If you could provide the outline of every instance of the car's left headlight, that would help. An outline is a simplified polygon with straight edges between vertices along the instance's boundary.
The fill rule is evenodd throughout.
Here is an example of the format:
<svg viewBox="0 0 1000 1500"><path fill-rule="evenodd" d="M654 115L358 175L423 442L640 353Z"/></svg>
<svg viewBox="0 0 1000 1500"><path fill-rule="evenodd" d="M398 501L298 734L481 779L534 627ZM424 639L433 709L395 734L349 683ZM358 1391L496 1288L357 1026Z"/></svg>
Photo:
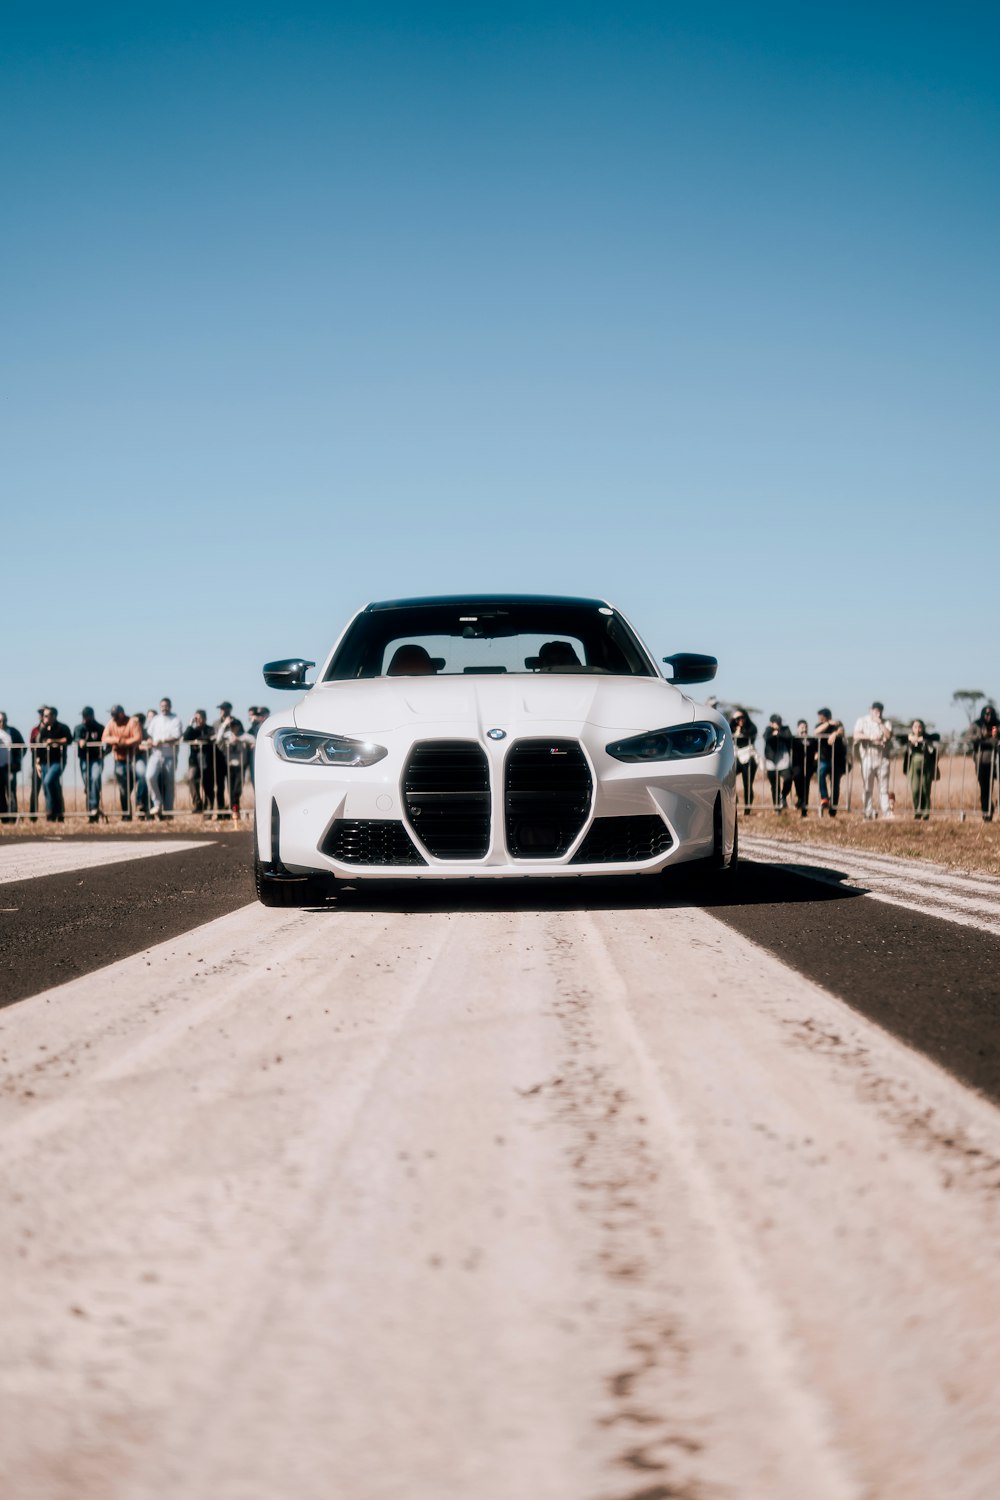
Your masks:
<svg viewBox="0 0 1000 1500"><path fill-rule="evenodd" d="M725 741L725 732L708 721L698 721L691 724L656 730L615 742L606 746L607 753L622 762L639 762L684 759L708 754L720 748Z"/></svg>
<svg viewBox="0 0 1000 1500"><path fill-rule="evenodd" d="M273 740L276 752L280 758L291 763L341 767L364 767L374 765L388 754L386 747L345 737L283 727L274 733Z"/></svg>

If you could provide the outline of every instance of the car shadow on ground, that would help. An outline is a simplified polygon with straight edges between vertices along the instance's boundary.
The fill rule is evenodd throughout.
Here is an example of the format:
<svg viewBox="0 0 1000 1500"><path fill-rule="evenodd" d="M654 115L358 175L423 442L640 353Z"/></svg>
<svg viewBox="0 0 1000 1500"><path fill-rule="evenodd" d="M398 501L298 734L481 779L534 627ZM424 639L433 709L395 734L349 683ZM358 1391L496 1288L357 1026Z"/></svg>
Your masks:
<svg viewBox="0 0 1000 1500"><path fill-rule="evenodd" d="M512 879L453 881L367 881L339 886L335 898L309 910L319 913L359 910L412 914L474 912L641 910L684 907L737 908L849 900L866 894L864 888L842 885L848 874L805 864L773 865L742 861L734 874L714 879L690 874L682 866L658 876L642 876Z"/></svg>

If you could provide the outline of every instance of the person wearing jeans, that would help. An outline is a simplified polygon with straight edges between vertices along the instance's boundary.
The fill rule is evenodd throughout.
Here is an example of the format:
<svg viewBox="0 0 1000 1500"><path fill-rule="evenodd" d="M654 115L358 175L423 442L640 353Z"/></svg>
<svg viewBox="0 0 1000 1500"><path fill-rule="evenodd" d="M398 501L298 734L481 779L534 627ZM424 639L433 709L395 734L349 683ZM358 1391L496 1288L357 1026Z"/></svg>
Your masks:
<svg viewBox="0 0 1000 1500"><path fill-rule="evenodd" d="M138 718L127 716L121 703L111 707L109 720L102 733L102 744L112 749L115 778L118 788L123 820L131 820L131 795L136 783L135 758L142 736Z"/></svg>
<svg viewBox="0 0 1000 1500"><path fill-rule="evenodd" d="M847 767L847 758L843 724L833 718L829 708L822 708L816 712L818 721L813 731L813 735L817 741L818 775L820 802L820 815L835 816L839 805L840 784Z"/></svg>
<svg viewBox="0 0 1000 1500"><path fill-rule="evenodd" d="M65 811L62 786L62 778L66 757L66 748L73 738L70 729L58 719L55 707L46 707L39 728L36 744L36 760L46 807L46 817L49 822L64 822Z"/></svg>
<svg viewBox="0 0 1000 1500"><path fill-rule="evenodd" d="M153 816L161 821L165 813L172 814L174 806L175 776L176 760L183 733L183 726L179 717L172 712L171 700L165 697L160 700L159 711L147 719L146 736L151 748L147 771L147 779Z"/></svg>
<svg viewBox="0 0 1000 1500"><path fill-rule="evenodd" d="M101 811L101 793L103 778L103 759L106 752L102 744L103 726L96 720L93 708L86 705L81 712L81 721L74 730L73 739L77 746L81 774L86 793L89 821L94 824L99 820Z"/></svg>

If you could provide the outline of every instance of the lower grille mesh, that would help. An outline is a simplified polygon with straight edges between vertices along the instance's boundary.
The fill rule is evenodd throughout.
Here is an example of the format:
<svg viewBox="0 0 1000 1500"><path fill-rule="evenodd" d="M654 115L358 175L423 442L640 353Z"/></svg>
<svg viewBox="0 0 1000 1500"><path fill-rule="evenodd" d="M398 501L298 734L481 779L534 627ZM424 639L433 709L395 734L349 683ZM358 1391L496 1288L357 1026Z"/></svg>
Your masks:
<svg viewBox="0 0 1000 1500"><path fill-rule="evenodd" d="M352 865L377 867L426 865L426 861L417 849L402 823L396 820L338 820L331 827L321 846L321 852L343 863Z"/></svg>
<svg viewBox="0 0 1000 1500"><path fill-rule="evenodd" d="M659 816L644 816L607 817L595 819L580 847L571 860L571 864L622 863L634 863L654 858L666 852L673 843L669 830Z"/></svg>

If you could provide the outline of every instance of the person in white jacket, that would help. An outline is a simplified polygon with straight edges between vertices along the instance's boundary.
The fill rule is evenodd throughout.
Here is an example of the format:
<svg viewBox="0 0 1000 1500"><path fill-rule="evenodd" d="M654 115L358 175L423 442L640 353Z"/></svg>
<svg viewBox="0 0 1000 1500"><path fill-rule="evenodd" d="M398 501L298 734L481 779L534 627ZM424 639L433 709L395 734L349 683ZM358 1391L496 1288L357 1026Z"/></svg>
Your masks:
<svg viewBox="0 0 1000 1500"><path fill-rule="evenodd" d="M875 787L878 786L880 809L883 818L894 818L889 795L889 747L892 737L892 724L883 719L884 705L877 701L872 704L869 714L858 719L854 728L854 744L860 753L863 794L864 818L870 820L877 816L874 804Z"/></svg>
<svg viewBox="0 0 1000 1500"><path fill-rule="evenodd" d="M178 750L183 734L183 725L180 717L173 713L171 699L164 697L160 702L158 714L147 716L145 729L151 748L147 771L147 780L153 815L158 820L162 820L165 813L172 814L174 805L175 778Z"/></svg>

